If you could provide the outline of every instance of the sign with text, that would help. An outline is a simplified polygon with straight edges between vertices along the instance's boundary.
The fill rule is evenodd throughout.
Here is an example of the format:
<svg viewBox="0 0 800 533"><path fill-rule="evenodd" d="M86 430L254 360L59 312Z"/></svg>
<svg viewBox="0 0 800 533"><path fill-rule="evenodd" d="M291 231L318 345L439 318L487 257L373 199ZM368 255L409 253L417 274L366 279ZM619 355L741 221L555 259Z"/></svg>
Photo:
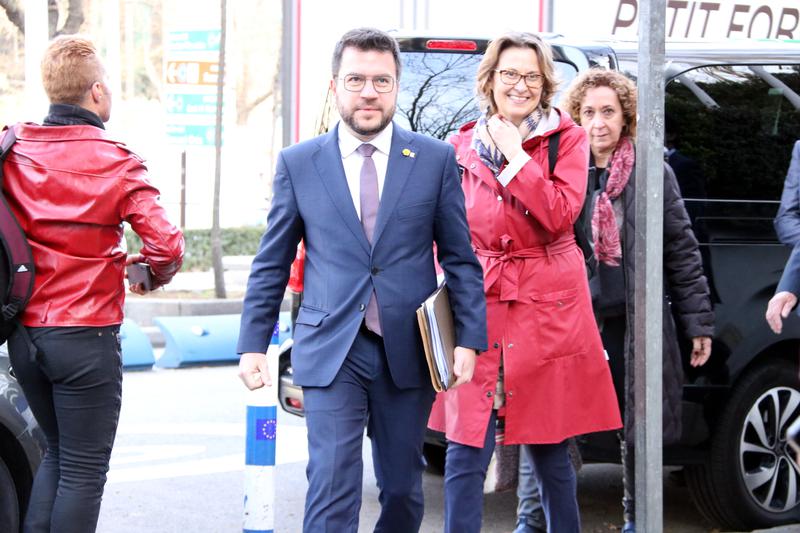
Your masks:
<svg viewBox="0 0 800 533"><path fill-rule="evenodd" d="M797 0L720 0L716 1L692 0L666 0L665 32L667 40L773 39L800 40L800 5ZM589 2L582 0L561 0L556 5L554 13L554 31L568 35L598 36L605 37L611 36L623 39L636 39L638 35L638 0L596 0ZM573 16L578 8L582 14L581 18Z"/></svg>
<svg viewBox="0 0 800 533"><path fill-rule="evenodd" d="M189 84L212 85L216 86L218 77L219 67L218 62L202 61L167 61L166 66L166 82L169 84Z"/></svg>
<svg viewBox="0 0 800 533"><path fill-rule="evenodd" d="M168 32L164 57L164 75L165 87L164 104L167 117L167 136L171 143L189 146L213 146L215 141L214 135L216 122L217 102L217 83L219 72L218 56L220 41L220 29L191 29Z"/></svg>
<svg viewBox="0 0 800 533"><path fill-rule="evenodd" d="M167 46L170 51L177 52L218 52L220 47L221 33L220 29L211 29L207 30L175 31L169 32Z"/></svg>
<svg viewBox="0 0 800 533"><path fill-rule="evenodd" d="M165 96L166 104L166 110L168 114L191 114L216 115L216 107L217 97L216 93L212 94L191 94L169 93Z"/></svg>

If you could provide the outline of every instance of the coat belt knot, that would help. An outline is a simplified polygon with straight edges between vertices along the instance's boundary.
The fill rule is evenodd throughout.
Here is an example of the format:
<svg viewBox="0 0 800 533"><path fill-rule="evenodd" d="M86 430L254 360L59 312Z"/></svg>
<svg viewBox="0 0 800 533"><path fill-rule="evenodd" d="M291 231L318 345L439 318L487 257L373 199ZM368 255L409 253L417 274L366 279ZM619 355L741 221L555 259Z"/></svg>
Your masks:
<svg viewBox="0 0 800 533"><path fill-rule="evenodd" d="M484 289L487 294L499 282L500 301L511 302L519 299L519 279L522 265L524 260L534 258L549 257L570 251L576 246L573 234L565 235L550 243L523 249L513 249L513 240L509 235L505 234L500 237L500 250L490 249L474 248L476 255L487 259L484 275Z"/></svg>

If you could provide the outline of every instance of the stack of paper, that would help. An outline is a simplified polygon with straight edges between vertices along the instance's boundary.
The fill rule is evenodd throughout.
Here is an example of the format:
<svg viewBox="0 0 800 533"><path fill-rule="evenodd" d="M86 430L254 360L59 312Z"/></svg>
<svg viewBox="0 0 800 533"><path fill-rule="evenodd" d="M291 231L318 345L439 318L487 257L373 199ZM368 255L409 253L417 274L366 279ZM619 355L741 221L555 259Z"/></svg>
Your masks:
<svg viewBox="0 0 800 533"><path fill-rule="evenodd" d="M417 316L424 349L431 376L433 386L436 392L446 390L456 381L453 372L455 340L455 333L453 323L453 318L446 285L442 283L437 290L424 301L417 311Z"/></svg>

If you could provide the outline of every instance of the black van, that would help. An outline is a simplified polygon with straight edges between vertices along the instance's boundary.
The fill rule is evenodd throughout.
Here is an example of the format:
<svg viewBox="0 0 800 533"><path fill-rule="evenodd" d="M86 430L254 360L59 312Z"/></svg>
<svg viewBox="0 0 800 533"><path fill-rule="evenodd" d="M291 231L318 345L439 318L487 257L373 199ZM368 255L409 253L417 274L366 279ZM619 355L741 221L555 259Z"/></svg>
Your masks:
<svg viewBox="0 0 800 533"><path fill-rule="evenodd" d="M33 481L33 477L42 459L45 448L45 439L15 378L10 374L8 356L3 345L0 349L0 531L9 533L21 531L21 520L28 501Z"/></svg>
<svg viewBox="0 0 800 533"><path fill-rule="evenodd" d="M800 317L790 316L781 335L773 335L764 318L767 302L774 292L790 250L778 242L773 226L793 144L800 136L800 44L764 41L739 43L666 43L665 157L671 160L699 241L716 313L716 331L710 363L698 369L685 367L683 438L678 444L664 449L664 464L684 466L688 485L698 509L711 523L728 529L750 529L800 521L800 466L786 447L785 429L800 413L800 384L797 373L800 350ZM395 118L401 126L443 139L479 114L474 97L474 77L487 40L397 36L402 51L403 71ZM582 70L592 67L619 69L636 80L637 46L635 42L574 42L559 36L548 36L563 89ZM581 439L582 453L586 461L619 462L619 446L614 434L597 434ZM302 392L291 383L290 342L281 353L279 395L285 410L302 415ZM333 123L335 112L330 93L318 130L323 133ZM431 431L426 448L433 456L445 440Z"/></svg>

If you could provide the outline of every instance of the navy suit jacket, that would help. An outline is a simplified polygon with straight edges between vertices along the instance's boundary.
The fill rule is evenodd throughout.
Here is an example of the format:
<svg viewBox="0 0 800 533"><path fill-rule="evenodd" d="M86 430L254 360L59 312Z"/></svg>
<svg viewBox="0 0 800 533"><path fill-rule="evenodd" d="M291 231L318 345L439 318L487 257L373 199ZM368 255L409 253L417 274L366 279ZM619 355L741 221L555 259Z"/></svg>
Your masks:
<svg viewBox="0 0 800 533"><path fill-rule="evenodd" d="M356 212L343 169L336 127L329 133L280 151L273 186L274 192L266 230L253 263L245 297L237 351L265 353L277 318L299 239L305 239L304 298L295 324L292 360L294 383L303 386L327 386L333 381L357 334L373 288L376 292L388 364L394 382L400 389L431 385L418 330L415 310L437 287L434 257L434 245L448 284L455 321L457 345L486 350L487 336L482 270L472 250L464 203L453 147L443 142L404 130L395 124L385 179L371 247Z"/></svg>
<svg viewBox="0 0 800 533"><path fill-rule="evenodd" d="M800 245L796 245L793 250L786 264L780 281L776 290L776 292L787 291L792 293L799 297L800 297ZM800 307L798 307L798 311L800 311Z"/></svg>
<svg viewBox="0 0 800 533"><path fill-rule="evenodd" d="M797 141L794 146L790 164L785 181L779 209L774 224L779 239L782 243L792 245L800 244L800 141Z"/></svg>

